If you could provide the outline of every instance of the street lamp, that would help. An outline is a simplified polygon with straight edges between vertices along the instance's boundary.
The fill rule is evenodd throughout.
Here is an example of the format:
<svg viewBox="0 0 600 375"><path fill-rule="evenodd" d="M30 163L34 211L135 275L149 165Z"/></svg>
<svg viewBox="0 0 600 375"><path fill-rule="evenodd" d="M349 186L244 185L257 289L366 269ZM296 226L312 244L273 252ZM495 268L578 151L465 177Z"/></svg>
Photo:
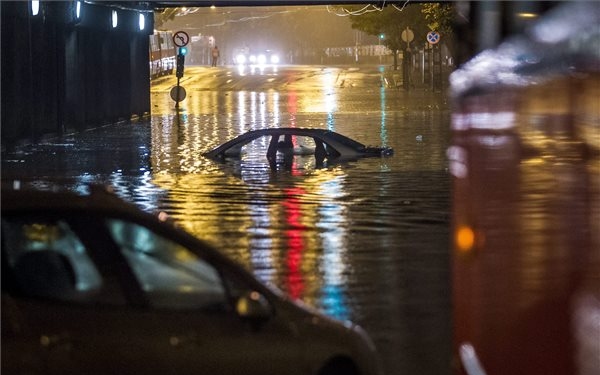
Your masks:
<svg viewBox="0 0 600 375"><path fill-rule="evenodd" d="M381 65L382 56L381 41L385 38L385 34L384 33L380 33L378 39L378 48L379 62Z"/></svg>

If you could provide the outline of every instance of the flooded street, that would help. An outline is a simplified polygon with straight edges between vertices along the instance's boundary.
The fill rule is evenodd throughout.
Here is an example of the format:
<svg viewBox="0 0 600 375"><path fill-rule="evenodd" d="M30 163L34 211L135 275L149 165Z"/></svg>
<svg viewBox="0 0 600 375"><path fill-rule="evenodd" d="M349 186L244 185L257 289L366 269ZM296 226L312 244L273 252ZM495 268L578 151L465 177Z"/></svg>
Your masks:
<svg viewBox="0 0 600 375"><path fill-rule="evenodd" d="M451 372L451 307L449 239L450 211L450 178L445 154L449 144L449 106L444 94L417 89L408 92L394 87L392 74L379 67L346 68L282 67L277 72L240 72L233 68L189 67L181 84L188 92L177 113L168 92L175 83L174 77L154 83L152 93L152 115L149 122L115 125L48 142L3 159L3 179L14 177L42 187L58 183L78 190L88 183L110 183L122 196L146 210L163 210L190 232L214 244L217 248L253 272L257 277L333 317L352 320L362 325L375 341L387 374L445 374ZM252 143L241 159L218 163L201 154L250 129L293 127L329 129L368 145L393 147L394 156L369 158L315 167L314 157L296 156L292 168L271 169L265 156L266 144Z"/></svg>
<svg viewBox="0 0 600 375"><path fill-rule="evenodd" d="M358 5L301 6L245 4L208 7L159 7L157 3L115 4L33 2L2 5L5 34L3 80L2 174L3 200L3 338L9 373L69 372L69 368L97 369L101 372L214 372L207 363L237 372L279 362L287 372L313 374L348 369L366 359L360 345L319 324L327 320L288 312L273 296L215 253L179 251L202 247L141 222L113 216L121 201L107 209L100 200L100 214L71 210L59 195L14 195L6 190L70 190L87 195L95 184L104 185L146 212L158 213L159 226L167 217L282 293L333 318L359 323L373 340L384 375L600 375L600 28L600 2L463 2L451 3L406 2ZM227 142L256 129L270 134L238 147ZM23 268L20 254L50 256ZM48 280L66 279L64 289L55 288L42 277L60 265ZM97 16L112 9L112 30ZM279 327L291 346L279 345ZM196 292L211 303L197 307ZM122 12L138 22L132 31ZM71 271L72 264L83 264L82 272ZM227 343L242 341L242 351ZM155 23L144 23L152 12ZM81 261L88 246L90 259Z"/></svg>

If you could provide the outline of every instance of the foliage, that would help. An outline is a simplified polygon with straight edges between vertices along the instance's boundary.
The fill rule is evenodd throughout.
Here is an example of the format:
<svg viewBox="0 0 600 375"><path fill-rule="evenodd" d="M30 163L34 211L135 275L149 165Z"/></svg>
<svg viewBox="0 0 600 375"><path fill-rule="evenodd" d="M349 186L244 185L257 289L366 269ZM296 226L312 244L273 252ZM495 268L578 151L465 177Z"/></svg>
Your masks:
<svg viewBox="0 0 600 375"><path fill-rule="evenodd" d="M422 11L428 23L429 29L437 31L441 34L449 36L452 35L452 28L454 13L453 5L449 3L428 3L422 5Z"/></svg>
<svg viewBox="0 0 600 375"><path fill-rule="evenodd" d="M410 3L402 7L389 5L382 9L372 8L368 9L360 6L338 6L336 10L349 15L353 28L372 35L385 35L381 42L391 50L401 50L406 48L406 43L401 38L402 33L408 26L413 32L415 37L413 43L420 46L426 43L426 34L432 30L438 31L441 35L446 36L445 41L450 43L452 36L452 27L454 12L454 6L450 3L424 3L418 4Z"/></svg>
<svg viewBox="0 0 600 375"><path fill-rule="evenodd" d="M359 13L359 7L345 7L345 11L357 15L350 15L352 28L359 30L372 35L384 35L380 42L393 51L404 50L408 44L401 39L402 33L407 27L414 32L414 38L413 43L423 44L426 40L426 35L430 30L422 10L422 4L409 4L402 8L395 6L388 6L377 11Z"/></svg>

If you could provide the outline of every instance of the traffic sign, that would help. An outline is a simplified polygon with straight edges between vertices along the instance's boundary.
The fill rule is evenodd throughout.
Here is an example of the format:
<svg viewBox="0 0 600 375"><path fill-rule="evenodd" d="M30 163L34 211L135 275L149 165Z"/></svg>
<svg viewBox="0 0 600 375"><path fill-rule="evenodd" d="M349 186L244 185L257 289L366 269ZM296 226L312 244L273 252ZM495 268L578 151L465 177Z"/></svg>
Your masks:
<svg viewBox="0 0 600 375"><path fill-rule="evenodd" d="M171 89L170 94L171 98L178 103L178 102L183 101L186 97L186 90L181 86L175 86Z"/></svg>
<svg viewBox="0 0 600 375"><path fill-rule="evenodd" d="M440 40L440 34L436 31L430 31L427 35L427 41L431 44L437 44Z"/></svg>
<svg viewBox="0 0 600 375"><path fill-rule="evenodd" d="M173 36L172 38L174 43L177 47L182 47L186 46L189 42L190 38L188 34L186 32L182 31L177 31Z"/></svg>
<svg viewBox="0 0 600 375"><path fill-rule="evenodd" d="M412 30L407 27L406 29L402 31L401 36L402 40L407 43L408 43L412 42L414 38L414 34Z"/></svg>

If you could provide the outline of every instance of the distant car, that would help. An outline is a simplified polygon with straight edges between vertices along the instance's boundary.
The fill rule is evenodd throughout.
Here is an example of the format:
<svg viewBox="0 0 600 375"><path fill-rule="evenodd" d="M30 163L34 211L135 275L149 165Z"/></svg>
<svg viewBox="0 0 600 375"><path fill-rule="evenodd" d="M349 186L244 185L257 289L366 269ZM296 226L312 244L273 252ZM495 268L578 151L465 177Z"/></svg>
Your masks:
<svg viewBox="0 0 600 375"><path fill-rule="evenodd" d="M262 284L248 272L204 242L170 224L163 214L153 215L142 211L107 192L94 189L87 195L33 191L3 190L1 198L2 262L2 374L227 374L379 374L379 366L373 344L361 328L349 322L338 322L289 300L282 294Z"/></svg>
<svg viewBox="0 0 600 375"><path fill-rule="evenodd" d="M248 51L240 50L235 57L235 61L237 65L243 65L263 67L268 66L275 66L279 65L281 61L279 55L275 52L271 50L253 51Z"/></svg>

